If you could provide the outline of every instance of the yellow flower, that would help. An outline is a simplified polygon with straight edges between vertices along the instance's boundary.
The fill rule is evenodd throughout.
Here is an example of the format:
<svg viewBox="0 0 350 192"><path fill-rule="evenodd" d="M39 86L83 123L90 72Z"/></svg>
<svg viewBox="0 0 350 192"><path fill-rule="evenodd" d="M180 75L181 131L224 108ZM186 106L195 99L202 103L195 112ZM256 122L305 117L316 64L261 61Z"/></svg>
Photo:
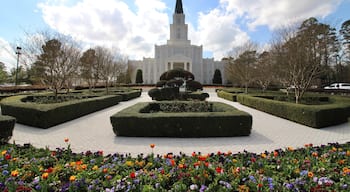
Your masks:
<svg viewBox="0 0 350 192"><path fill-rule="evenodd" d="M43 173L42 175L42 179L47 179L49 175L49 173Z"/></svg>
<svg viewBox="0 0 350 192"><path fill-rule="evenodd" d="M76 176L70 176L69 180L70 182L74 182L76 180Z"/></svg>
<svg viewBox="0 0 350 192"><path fill-rule="evenodd" d="M131 161L127 161L124 163L128 166L133 166L134 164L135 163Z"/></svg>
<svg viewBox="0 0 350 192"><path fill-rule="evenodd" d="M96 171L97 169L98 171L98 166L96 165L94 166L93 166L92 170Z"/></svg>
<svg viewBox="0 0 350 192"><path fill-rule="evenodd" d="M70 167L74 167L76 164L76 162L70 162Z"/></svg>
<svg viewBox="0 0 350 192"><path fill-rule="evenodd" d="M300 172L300 170L298 168L293 171L297 174L301 173Z"/></svg>
<svg viewBox="0 0 350 192"><path fill-rule="evenodd" d="M350 156L350 151L349 149L346 153L346 156Z"/></svg>
<svg viewBox="0 0 350 192"><path fill-rule="evenodd" d="M287 150L290 151L294 151L294 148L292 147L288 147Z"/></svg>
<svg viewBox="0 0 350 192"><path fill-rule="evenodd" d="M5 150L3 152L2 150L2 155L4 155L8 152Z"/></svg>
<svg viewBox="0 0 350 192"><path fill-rule="evenodd" d="M266 154L264 153L262 153L261 156L262 158L266 158Z"/></svg>
<svg viewBox="0 0 350 192"><path fill-rule="evenodd" d="M11 176L13 177L17 177L19 173L18 170L15 170L11 172Z"/></svg>
<svg viewBox="0 0 350 192"><path fill-rule="evenodd" d="M234 163L235 163L239 162L235 159L232 159L233 164Z"/></svg>

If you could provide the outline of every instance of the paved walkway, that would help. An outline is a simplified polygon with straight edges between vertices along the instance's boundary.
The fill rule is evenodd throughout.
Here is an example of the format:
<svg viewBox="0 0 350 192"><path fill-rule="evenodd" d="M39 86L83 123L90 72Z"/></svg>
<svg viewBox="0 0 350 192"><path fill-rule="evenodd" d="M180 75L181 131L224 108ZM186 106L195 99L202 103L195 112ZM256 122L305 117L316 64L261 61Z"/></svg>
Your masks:
<svg viewBox="0 0 350 192"><path fill-rule="evenodd" d="M273 116L239 104L239 103L227 101L217 97L214 89L207 89L210 95L209 101L219 101L233 106L249 113L253 116L253 124L251 136L241 137L211 138L148 138L118 137L114 135L110 122L109 117L115 113L139 102L146 102L151 100L146 91L139 98L126 102L122 102L117 105L53 127L48 129L40 129L16 123L11 142L15 141L17 144L30 143L37 147L48 147L54 149L57 147L66 147L67 143L64 142L64 138L69 138L72 149L77 152L84 152L88 150L94 151L103 150L104 154L115 153L129 153L133 155L151 153L152 151L148 144L155 143L154 153L159 154L164 154L170 152L177 154L182 152L190 155L193 151L205 153L221 151L224 152L230 151L237 152L245 150L258 153L265 151L271 151L278 148L295 147L301 147L307 143L312 143L316 145L326 144L330 142L335 142L344 143L350 141L350 127L348 123L321 129L315 129Z"/></svg>

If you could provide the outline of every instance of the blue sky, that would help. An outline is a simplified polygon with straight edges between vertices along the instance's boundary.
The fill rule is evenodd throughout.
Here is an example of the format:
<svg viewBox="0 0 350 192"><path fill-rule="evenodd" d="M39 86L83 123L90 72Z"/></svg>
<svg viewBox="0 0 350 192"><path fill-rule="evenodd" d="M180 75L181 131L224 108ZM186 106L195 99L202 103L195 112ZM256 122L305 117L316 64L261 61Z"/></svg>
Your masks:
<svg viewBox="0 0 350 192"><path fill-rule="evenodd" d="M20 46L17 39L23 39L26 32L36 32L49 29L74 37L87 47L97 45L117 48L131 59L142 59L142 57L154 57L154 44L165 44L169 36L169 24L172 20L176 0L50 0L1 0L0 21L1 25L0 36L0 62L4 62L8 68L14 68L16 61L13 47ZM189 38L194 45L203 45L206 57L213 57L218 60L225 56L229 50L242 44L249 39L263 46L268 45L272 32L289 23L300 22L310 17L316 17L320 21L339 27L346 20L350 19L350 0L183 0L184 11L189 28Z"/></svg>

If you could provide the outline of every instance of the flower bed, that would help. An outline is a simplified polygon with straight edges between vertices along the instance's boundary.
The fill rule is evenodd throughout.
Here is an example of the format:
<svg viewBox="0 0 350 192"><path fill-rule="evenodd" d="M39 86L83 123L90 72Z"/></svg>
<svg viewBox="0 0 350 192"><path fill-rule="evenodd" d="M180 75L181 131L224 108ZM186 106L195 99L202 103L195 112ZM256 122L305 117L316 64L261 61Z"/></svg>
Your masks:
<svg viewBox="0 0 350 192"><path fill-rule="evenodd" d="M208 107L213 109L209 112L203 111L193 111L194 108L199 109L206 108L199 105L206 102L199 102L178 101L174 102L170 101L164 102L160 102L138 103L117 113L110 117L110 118L114 133L118 136L147 137L221 137L242 136L246 136L250 135L252 124L252 118L250 114L238 110L232 106L216 102L210 102ZM165 112L169 110L172 112Z"/></svg>
<svg viewBox="0 0 350 192"><path fill-rule="evenodd" d="M171 153L163 155L154 155L156 148L155 144L150 145L150 155L140 155L136 157L120 154L109 154L104 156L102 151L79 153L72 153L67 138L67 148L59 148L52 151L48 149L36 149L28 144L23 146L5 145L0 147L0 191L7 191L146 191L348 191L350 187L350 168L349 164L350 150L350 143L342 144L336 143L314 147L310 144L305 145L305 148L295 149L290 147L286 149L277 149L271 152L266 152L259 154L244 152L234 154L230 152L219 152L208 154L202 154L198 152L194 152L190 155L181 154L177 155Z"/></svg>

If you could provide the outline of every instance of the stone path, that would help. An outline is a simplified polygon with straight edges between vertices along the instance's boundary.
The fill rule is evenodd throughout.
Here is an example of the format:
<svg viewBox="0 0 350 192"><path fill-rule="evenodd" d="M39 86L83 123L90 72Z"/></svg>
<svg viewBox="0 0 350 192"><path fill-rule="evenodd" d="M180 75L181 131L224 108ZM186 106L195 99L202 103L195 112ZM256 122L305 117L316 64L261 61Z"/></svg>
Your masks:
<svg viewBox="0 0 350 192"><path fill-rule="evenodd" d="M164 154L170 152L177 154L182 152L190 155L193 151L205 153L221 151L224 152L230 151L237 152L245 150L258 153L265 151L271 151L278 148L295 147L301 147L308 143L312 143L316 145L326 144L330 142L335 142L344 143L350 141L350 127L348 123L321 129L315 129L292 122L239 104L239 103L227 101L217 97L214 89L205 89L210 95L209 101L217 101L226 103L249 113L253 116L253 126L251 135L247 137L207 138L146 138L124 137L116 137L113 132L109 117L119 111L140 102L152 101L145 90L140 97L126 102L122 102L117 105L47 129L40 129L16 123L11 142L15 142L19 144L30 143L37 147L47 147L54 149L57 147L67 147L67 143L64 142L64 138L69 138L69 143L73 151L78 152L84 152L88 150L94 151L103 150L104 154L115 153L129 153L132 155L151 153L152 151L148 144L154 143L156 146L153 152L157 154Z"/></svg>

